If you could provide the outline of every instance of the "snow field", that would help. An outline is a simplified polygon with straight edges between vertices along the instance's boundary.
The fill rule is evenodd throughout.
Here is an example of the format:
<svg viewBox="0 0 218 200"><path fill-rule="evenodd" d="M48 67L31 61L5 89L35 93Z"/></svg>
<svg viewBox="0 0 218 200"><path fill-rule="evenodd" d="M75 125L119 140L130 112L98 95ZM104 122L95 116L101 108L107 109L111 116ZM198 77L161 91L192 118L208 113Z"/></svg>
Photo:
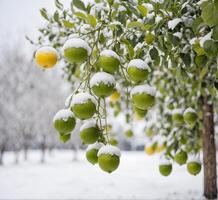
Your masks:
<svg viewBox="0 0 218 200"><path fill-rule="evenodd" d="M52 157L46 155L46 164L39 164L40 152L36 151L32 151L29 156L30 158L28 162L22 162L17 165L13 165L13 153L7 153L5 157L5 165L0 168L0 199L98 199L173 199L203 199L202 194L202 185L203 183L202 172L196 177L189 175L185 166L181 167L175 164L173 166L173 173L168 177L164 177L159 174L158 170L159 156L148 156L143 152L122 152L120 167L113 174L108 174L100 170L99 166L94 166L87 162L83 151L78 153L78 162L73 162L73 151L54 151Z"/></svg>

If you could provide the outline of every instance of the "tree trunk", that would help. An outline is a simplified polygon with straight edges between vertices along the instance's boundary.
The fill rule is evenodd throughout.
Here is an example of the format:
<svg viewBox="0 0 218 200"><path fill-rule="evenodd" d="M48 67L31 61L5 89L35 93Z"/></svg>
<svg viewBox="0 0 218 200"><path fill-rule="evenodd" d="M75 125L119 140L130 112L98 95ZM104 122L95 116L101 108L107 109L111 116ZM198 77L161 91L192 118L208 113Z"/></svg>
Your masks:
<svg viewBox="0 0 218 200"><path fill-rule="evenodd" d="M0 165L3 165L3 158L5 150L5 149L4 145L3 145L0 150Z"/></svg>
<svg viewBox="0 0 218 200"><path fill-rule="evenodd" d="M44 163L45 161L45 153L46 147L45 143L42 143L41 146L41 163Z"/></svg>
<svg viewBox="0 0 218 200"><path fill-rule="evenodd" d="M24 160L27 161L28 159L28 146L25 145L24 148Z"/></svg>
<svg viewBox="0 0 218 200"><path fill-rule="evenodd" d="M52 144L50 147L49 145L48 152L51 157L53 156L53 150L54 148Z"/></svg>
<svg viewBox="0 0 218 200"><path fill-rule="evenodd" d="M19 162L19 150L17 149L15 150L14 151L14 164L18 164Z"/></svg>
<svg viewBox="0 0 218 200"><path fill-rule="evenodd" d="M208 97L203 97L203 155L204 175L204 196L209 199L213 199L217 198L217 183L216 164L216 152L214 126L213 105L208 103Z"/></svg>
<svg viewBox="0 0 218 200"><path fill-rule="evenodd" d="M78 160L78 149L76 145L73 145L72 150L73 148L73 162L79 161Z"/></svg>

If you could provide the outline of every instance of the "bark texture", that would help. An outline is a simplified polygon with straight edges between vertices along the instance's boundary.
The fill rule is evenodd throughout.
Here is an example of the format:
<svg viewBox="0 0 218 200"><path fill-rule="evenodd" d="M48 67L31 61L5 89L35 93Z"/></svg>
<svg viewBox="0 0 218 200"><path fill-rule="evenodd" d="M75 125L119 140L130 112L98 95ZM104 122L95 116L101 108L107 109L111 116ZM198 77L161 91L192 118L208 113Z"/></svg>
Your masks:
<svg viewBox="0 0 218 200"><path fill-rule="evenodd" d="M208 97L204 97L203 100L203 155L204 175L204 196L208 199L216 199L217 197L217 181L216 162L216 154L215 137L214 124L213 105L208 103Z"/></svg>

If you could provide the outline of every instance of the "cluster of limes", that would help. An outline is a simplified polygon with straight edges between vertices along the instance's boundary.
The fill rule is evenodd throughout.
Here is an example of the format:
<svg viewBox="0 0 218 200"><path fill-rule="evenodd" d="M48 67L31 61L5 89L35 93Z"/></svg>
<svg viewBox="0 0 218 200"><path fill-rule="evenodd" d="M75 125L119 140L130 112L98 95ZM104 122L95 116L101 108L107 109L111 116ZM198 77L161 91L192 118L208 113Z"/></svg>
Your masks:
<svg viewBox="0 0 218 200"><path fill-rule="evenodd" d="M190 155L188 160L188 157L187 152L183 150L180 150L175 154L174 159L174 160L177 164L182 165L186 164L187 168L187 171L192 175L196 175L200 173L201 169L201 163L199 158L195 155ZM160 162L159 167L159 172L164 176L169 176L172 171L172 164L169 159L168 159L165 157L163 157Z"/></svg>
<svg viewBox="0 0 218 200"><path fill-rule="evenodd" d="M174 109L172 113L172 119L175 123L177 125L183 125L185 121L185 123L189 126L192 127L196 124L197 118L197 112L192 108L191 107L187 108L185 111L182 109Z"/></svg>
<svg viewBox="0 0 218 200"><path fill-rule="evenodd" d="M180 166L186 164L188 172L192 175L197 175L201 170L201 164L200 160L197 156L191 155L190 155L188 160L188 155L186 151L182 149L181 149L177 151L173 157L173 159L176 163L180 165ZM152 143L148 143L145 147L145 151L147 155L154 155L155 153L159 153L165 150L166 148L166 143L150 142ZM159 171L163 176L167 176L171 174L172 170L173 169L172 164L169 159L165 156L162 155L161 158L159 165Z"/></svg>
<svg viewBox="0 0 218 200"><path fill-rule="evenodd" d="M67 141L70 137L71 133L74 129L76 125L76 118L84 121L84 122L80 129L80 137L84 144L88 144L86 155L87 160L93 164L99 164L100 168L105 171L110 173L118 168L120 161L120 150L105 139L102 126L95 120L94 116L98 114L98 105L96 99L100 98L103 99L110 96L110 101L117 101L120 97L120 93L115 89L116 83L113 75L119 70L121 62L117 53L111 50L103 50L98 58L97 65L101 70L90 77L89 84L90 88L89 92L85 91L70 96L70 102L66 109L61 110L54 116L54 126L63 141ZM131 99L135 113L140 117L144 117L149 109L154 105L156 92L154 88L147 84L142 84L148 77L150 69L146 62L140 59L135 59L130 61L126 70L129 80L135 85L131 91ZM73 38L68 40L67 40L63 47L64 55L66 61L72 64L85 62L91 54L91 49L87 42L79 38ZM43 47L38 49L35 55L36 64L45 69L51 68L55 66L58 60L58 53L53 47ZM176 124L180 125L186 122L189 126L193 126L196 122L197 118L197 114L192 108L188 108L184 113L180 108L173 111L172 119ZM187 163L187 168L190 173L194 175L198 174L201 169L201 165L199 161L193 159ZM165 176L168 176L172 170L172 165L169 160L165 159L159 166L160 173ZM145 147L146 154L153 155L156 152L162 152L165 148L165 144L159 145L156 143ZM186 152L182 150L177 152L174 159L178 164L182 165L186 163L188 157ZM134 133L130 130L126 130L126 137L132 137Z"/></svg>
<svg viewBox="0 0 218 200"><path fill-rule="evenodd" d="M197 175L201 170L201 164L200 160L197 155L192 155L192 154L188 156L187 152L182 148L181 149L177 151L174 155L175 156L171 155L173 157L171 157L177 164L181 166L186 164L187 168L187 171L192 175ZM163 152L166 148L167 144L166 142L156 142L152 141L147 143L144 149L147 155L154 155L155 153L159 153ZM170 161L169 157L164 155L161 155L161 157L159 165L159 172L164 176L169 176L172 171L172 164Z"/></svg>
<svg viewBox="0 0 218 200"><path fill-rule="evenodd" d="M110 101L117 101L121 94L115 89L116 83L114 75L119 70L121 65L120 58L117 53L111 50L105 50L100 53L97 61L97 65L100 70L94 74L88 80L89 89L88 88L82 92L72 94L68 100L70 102L66 109L62 109L55 115L53 120L55 128L58 132L62 141L66 141L70 138L71 132L75 129L77 119L83 120L83 124L80 129L80 137L84 144L88 144L86 155L88 161L93 164L98 163L101 169L110 173L118 168L120 160L120 150L116 147L110 144L110 143L104 133L104 128L97 118L99 111L99 99L104 99L110 96ZM64 57L67 62L72 64L76 63L79 64L87 61L92 52L87 42L79 38L71 38L64 43L63 50ZM131 99L135 110L140 116L144 116L149 108L154 105L155 97L155 89L148 85L136 85L131 92ZM130 80L136 84L141 83L147 79L150 70L146 62L139 59L135 59L130 62L126 71ZM44 69L51 68L55 66L58 60L58 53L53 47L40 47L35 54L35 60L38 65ZM132 137L132 132L128 131L126 136Z"/></svg>
<svg viewBox="0 0 218 200"><path fill-rule="evenodd" d="M200 159L195 155L190 154L189 156L183 147L175 152L174 155L170 155L173 161L180 165L185 165L186 163L187 171L192 175L196 175L200 173L201 169L201 164ZM188 108L184 111L183 109L174 109L172 113L172 119L176 126L181 126L185 124L189 127L192 128L194 127L197 121L198 117L197 112L192 108ZM155 141L154 141L147 144L146 143L145 150L146 154L150 155L154 155L157 152L161 152L165 150L167 146L167 143L162 143ZM161 160L159 165L159 169L160 173L164 176L169 176L172 171L173 168L171 163L169 157L162 155Z"/></svg>

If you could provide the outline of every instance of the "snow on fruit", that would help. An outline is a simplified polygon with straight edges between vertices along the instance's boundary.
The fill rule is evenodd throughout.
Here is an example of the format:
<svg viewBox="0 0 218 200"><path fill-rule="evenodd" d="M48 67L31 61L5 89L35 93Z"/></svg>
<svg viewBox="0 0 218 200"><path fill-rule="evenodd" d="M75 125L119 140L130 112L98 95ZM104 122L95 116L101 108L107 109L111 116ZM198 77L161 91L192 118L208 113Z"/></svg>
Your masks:
<svg viewBox="0 0 218 200"><path fill-rule="evenodd" d="M165 176L169 176L171 174L172 170L172 165L170 161L168 160L170 159L168 159L164 157L165 158L161 158L159 165L159 171L161 174L161 175Z"/></svg>
<svg viewBox="0 0 218 200"><path fill-rule="evenodd" d="M132 101L134 106L142 110L147 110L151 108L155 103L155 100L156 90L152 87L148 85L140 85L136 86L132 89L131 94Z"/></svg>
<svg viewBox="0 0 218 200"><path fill-rule="evenodd" d="M113 76L105 72L99 72L95 74L93 74L95 75L91 78L90 85L93 92L97 97L103 97L101 98L107 97L111 95L115 87L116 83L116 82Z"/></svg>
<svg viewBox="0 0 218 200"><path fill-rule="evenodd" d="M131 80L137 83L137 82L141 82L146 80L148 76L150 69L147 63L144 61L140 59L133 59L135 60L131 60L128 66L127 73L128 71L129 79Z"/></svg>
<svg viewBox="0 0 218 200"><path fill-rule="evenodd" d="M71 109L77 118L84 120L85 119L90 119L96 112L96 103L94 97L88 93L84 93L79 93L74 95L71 102Z"/></svg>
<svg viewBox="0 0 218 200"><path fill-rule="evenodd" d="M197 115L196 111L192 108L187 108L184 113L183 115L184 119L185 122L189 125L194 125L195 124L197 119Z"/></svg>
<svg viewBox="0 0 218 200"><path fill-rule="evenodd" d="M199 158L197 158L199 157L195 155L191 155L187 163L187 169L190 174L195 176L196 175L200 173L201 169L201 162Z"/></svg>
<svg viewBox="0 0 218 200"><path fill-rule="evenodd" d="M184 123L183 113L183 109L174 109L172 112L172 120L176 123L174 124L180 125Z"/></svg>
<svg viewBox="0 0 218 200"><path fill-rule="evenodd" d="M98 66L104 70L105 72L113 74L117 71L118 71L120 63L120 59L116 52L115 52L111 50L105 50L101 52L98 62Z"/></svg>
<svg viewBox="0 0 218 200"><path fill-rule="evenodd" d="M86 60L88 56L91 52L91 50L87 42L79 38L72 38L68 40L67 40L63 46L64 56L67 61L72 64L77 63L82 63Z"/></svg>
<svg viewBox="0 0 218 200"><path fill-rule="evenodd" d="M100 133L99 133L100 131L98 126L94 120L90 120L86 122L81 126L80 131L80 136L83 142L83 143L88 144L92 144L96 142L98 140Z"/></svg>
<svg viewBox="0 0 218 200"><path fill-rule="evenodd" d="M98 156L97 156L99 149L105 144L97 142L96 143L89 145L88 146L86 150L86 158L92 165L93 163L93 165L98 163Z"/></svg>
<svg viewBox="0 0 218 200"><path fill-rule="evenodd" d="M54 126L57 131L62 134L71 133L75 127L76 122L75 118L73 114L70 110L66 109L61 109L63 110L58 111L54 117L53 120Z"/></svg>
<svg viewBox="0 0 218 200"><path fill-rule="evenodd" d="M106 172L111 173L117 169L119 165L120 161L120 158L121 154L119 148L116 147L108 144L101 147L98 153L98 163L101 169Z"/></svg>
<svg viewBox="0 0 218 200"><path fill-rule="evenodd" d="M178 151L175 155L174 158L174 160L180 165L181 165L185 164L188 158L188 157L187 153L183 150Z"/></svg>

